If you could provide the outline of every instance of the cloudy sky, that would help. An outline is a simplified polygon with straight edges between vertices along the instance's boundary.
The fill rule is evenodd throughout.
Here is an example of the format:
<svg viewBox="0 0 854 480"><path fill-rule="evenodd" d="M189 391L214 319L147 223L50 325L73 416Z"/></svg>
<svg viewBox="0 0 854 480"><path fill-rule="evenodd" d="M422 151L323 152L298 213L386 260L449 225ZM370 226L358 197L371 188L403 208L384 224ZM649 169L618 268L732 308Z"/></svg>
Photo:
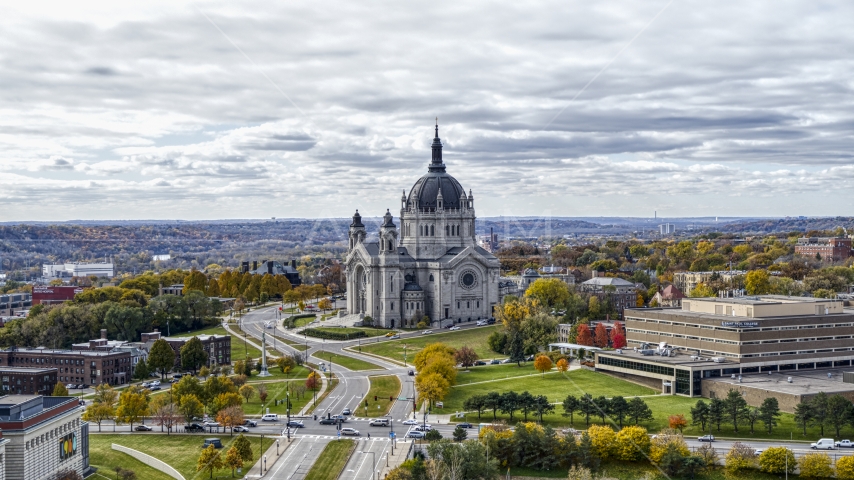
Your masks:
<svg viewBox="0 0 854 480"><path fill-rule="evenodd" d="M725 216L851 215L854 183L854 2L633 1L415 2L290 1L286 2L49 2L30 0L0 5L0 221L90 219L197 219L348 216L356 209L369 216L399 209L401 192L426 171L434 118L438 115L447 168L474 196L479 215L628 216Z"/></svg>

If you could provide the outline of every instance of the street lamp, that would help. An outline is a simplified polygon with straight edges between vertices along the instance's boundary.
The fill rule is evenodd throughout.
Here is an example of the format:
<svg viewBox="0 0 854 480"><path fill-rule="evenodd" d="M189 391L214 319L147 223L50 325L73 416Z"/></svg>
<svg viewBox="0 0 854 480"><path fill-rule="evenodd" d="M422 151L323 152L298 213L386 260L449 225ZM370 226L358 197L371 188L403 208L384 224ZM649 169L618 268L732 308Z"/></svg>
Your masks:
<svg viewBox="0 0 854 480"><path fill-rule="evenodd" d="M267 458L265 454L263 457L264 471L268 470L267 469L266 465L267 461Z"/></svg>
<svg viewBox="0 0 854 480"><path fill-rule="evenodd" d="M277 457L280 453L279 452L279 439L276 440L277 450Z"/></svg>
<svg viewBox="0 0 854 480"><path fill-rule="evenodd" d="M373 459L373 469L375 473L376 471L376 463L375 452L371 451L360 451L360 453L367 454L371 454ZM373 479L374 475L373 471L371 476ZM377 480L378 480L378 473L376 473L376 476Z"/></svg>

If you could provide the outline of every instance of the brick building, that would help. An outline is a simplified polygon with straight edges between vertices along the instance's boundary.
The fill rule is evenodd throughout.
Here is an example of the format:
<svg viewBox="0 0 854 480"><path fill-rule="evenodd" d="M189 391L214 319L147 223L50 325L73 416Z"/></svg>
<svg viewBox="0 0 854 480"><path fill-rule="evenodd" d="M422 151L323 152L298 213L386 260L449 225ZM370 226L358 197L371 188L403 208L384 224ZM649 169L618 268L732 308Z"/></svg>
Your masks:
<svg viewBox="0 0 854 480"><path fill-rule="evenodd" d="M47 305L61 303L73 300L76 294L83 292L83 287L73 286L45 286L37 285L33 287L32 301L32 305L45 304Z"/></svg>
<svg viewBox="0 0 854 480"><path fill-rule="evenodd" d="M0 367L0 394L4 395L13 394L22 394L51 395L57 382L58 374L58 368L52 368Z"/></svg>
<svg viewBox="0 0 854 480"><path fill-rule="evenodd" d="M629 308L633 308L637 306L637 290L635 284L620 278L612 277L597 276L580 284L580 291L598 296L601 303L611 302L615 309L622 317L624 309ZM594 272L595 276L599 272Z"/></svg>
<svg viewBox="0 0 854 480"><path fill-rule="evenodd" d="M21 348L13 347L5 350L0 350L0 367L53 368L57 369L57 380L67 384L82 384L97 385L103 383L107 383L111 385L120 385L128 383L132 375L131 353L124 351L87 351L57 350L42 348Z"/></svg>
<svg viewBox="0 0 854 480"><path fill-rule="evenodd" d="M813 257L820 256L821 260L829 262L835 262L844 260L851 256L852 250L852 239L843 237L803 237L798 239L795 249L795 253L804 256Z"/></svg>
<svg viewBox="0 0 854 480"><path fill-rule="evenodd" d="M231 363L231 336L227 335L193 335L201 341L204 349L208 356L208 365L225 365ZM144 344L144 349L150 352L151 346L156 340L163 338L170 346L175 354L175 368L180 370L180 349L194 336L184 337L162 337L159 331L141 334L141 343Z"/></svg>

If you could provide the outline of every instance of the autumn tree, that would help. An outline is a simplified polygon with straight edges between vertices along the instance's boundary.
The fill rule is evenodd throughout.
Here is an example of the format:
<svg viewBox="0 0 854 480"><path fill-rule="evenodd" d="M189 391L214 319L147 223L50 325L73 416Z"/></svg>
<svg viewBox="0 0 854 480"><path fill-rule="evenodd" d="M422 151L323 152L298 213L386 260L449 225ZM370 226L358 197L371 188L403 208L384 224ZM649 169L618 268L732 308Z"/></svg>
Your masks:
<svg viewBox="0 0 854 480"><path fill-rule="evenodd" d="M211 444L206 448L202 450L197 462L197 472L208 471L210 472L210 479L214 471L223 467L222 459L220 453L215 446Z"/></svg>
<svg viewBox="0 0 854 480"><path fill-rule="evenodd" d="M276 364L282 371L286 376L296 367L296 363L293 357L288 355L284 355L276 359Z"/></svg>
<svg viewBox="0 0 854 480"><path fill-rule="evenodd" d="M122 392L119 398L119 404L116 413L116 421L123 423L129 423L132 431L133 429L133 424L139 421L148 414L148 399L145 393L133 388L129 388Z"/></svg>
<svg viewBox="0 0 854 480"><path fill-rule="evenodd" d="M459 349L458 349L454 355L454 358L456 362L464 367L468 370L479 358L477 354L474 349L468 346L463 346Z"/></svg>
<svg viewBox="0 0 854 480"><path fill-rule="evenodd" d="M240 387L238 392L245 400L248 403L255 394L256 392L255 388L248 384Z"/></svg>
<svg viewBox="0 0 854 480"><path fill-rule="evenodd" d="M594 345L600 348L604 348L608 346L608 336L607 329L603 322L598 322L594 330L594 339L593 341Z"/></svg>
<svg viewBox="0 0 854 480"><path fill-rule="evenodd" d="M611 346L616 349L624 348L626 345L626 339L625 330L621 322L615 321L611 330L610 335Z"/></svg>
<svg viewBox="0 0 854 480"><path fill-rule="evenodd" d="M253 454L251 442L242 433L233 441L232 447L236 449L245 463L252 462L253 458Z"/></svg>
<svg viewBox="0 0 854 480"><path fill-rule="evenodd" d="M59 397L64 397L69 396L69 393L64 383L60 382L57 382L54 389L52 393L52 396Z"/></svg>
<svg viewBox="0 0 854 480"><path fill-rule="evenodd" d="M262 404L265 404L268 396L268 390L265 384L259 384L257 388L257 392L260 400Z"/></svg>
<svg viewBox="0 0 854 480"><path fill-rule="evenodd" d="M238 405L231 405L225 408L224 408L217 413L216 421L225 427L230 429L231 434L233 437L233 427L244 424L244 412L242 407Z"/></svg>
<svg viewBox="0 0 854 480"><path fill-rule="evenodd" d="M540 355L536 357L534 363L535 369L541 372L543 379L545 372L550 370L553 366L552 360L548 356L544 355Z"/></svg>
<svg viewBox="0 0 854 480"><path fill-rule="evenodd" d="M115 407L111 404L93 402L87 406L82 418L89 423L94 422L98 424L99 432L101 432L101 425L104 420L110 420L114 418L115 414Z"/></svg>
<svg viewBox="0 0 854 480"><path fill-rule="evenodd" d="M684 415L680 414L670 415L668 419L669 428L679 430L680 434L687 425L687 421Z"/></svg>
<svg viewBox="0 0 854 480"><path fill-rule="evenodd" d="M161 374L161 379L165 378L165 375L174 367L175 361L175 354L168 342L162 338L160 338L154 342L148 355L149 363L149 367L153 369Z"/></svg>
<svg viewBox="0 0 854 480"><path fill-rule="evenodd" d="M243 460L240 455L239 451L233 446L226 452L226 457L224 462L224 466L231 469L232 473L233 478L235 469L242 468L244 464Z"/></svg>
<svg viewBox="0 0 854 480"><path fill-rule="evenodd" d="M159 406L152 412L153 420L157 425L161 426L161 430L165 428L168 436L170 434L172 429L178 424L181 419L181 415L177 405L173 403L167 403ZM163 394L161 397L166 398Z"/></svg>
<svg viewBox="0 0 854 480"><path fill-rule="evenodd" d="M567 371L569 369L569 365L567 360L564 358L562 358L557 361L556 366L557 370L562 373Z"/></svg>
<svg viewBox="0 0 854 480"><path fill-rule="evenodd" d="M745 277L745 287L748 295L760 295L769 293L771 285L770 280L770 276L767 270L751 270Z"/></svg>
<svg viewBox="0 0 854 480"><path fill-rule="evenodd" d="M594 345L593 339L588 325L584 324L578 325L576 343L581 345L590 346Z"/></svg>
<svg viewBox="0 0 854 480"><path fill-rule="evenodd" d="M426 399L430 402L431 408L435 401L442 400L446 396L450 389L450 385L447 379L438 373L431 373L424 375L420 374L416 379L416 386L422 398Z"/></svg>
<svg viewBox="0 0 854 480"><path fill-rule="evenodd" d="M323 311L332 309L332 302L327 298L323 298L318 302L317 306L320 310L324 310Z"/></svg>
<svg viewBox="0 0 854 480"><path fill-rule="evenodd" d="M542 306L549 308L558 308L566 305L569 300L571 294L568 285L558 278L541 278L531 283L525 293L525 296L537 299Z"/></svg>
<svg viewBox="0 0 854 480"><path fill-rule="evenodd" d="M192 422L194 418L198 418L204 416L204 405L195 394L188 394L180 397L179 412L187 423Z"/></svg>

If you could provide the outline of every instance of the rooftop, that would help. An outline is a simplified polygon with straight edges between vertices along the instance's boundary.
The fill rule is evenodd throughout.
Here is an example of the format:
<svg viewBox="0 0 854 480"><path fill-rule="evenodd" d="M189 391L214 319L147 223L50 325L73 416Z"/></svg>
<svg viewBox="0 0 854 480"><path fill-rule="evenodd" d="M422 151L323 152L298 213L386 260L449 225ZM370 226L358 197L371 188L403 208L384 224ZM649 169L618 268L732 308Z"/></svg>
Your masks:
<svg viewBox="0 0 854 480"><path fill-rule="evenodd" d="M629 360L636 360L664 364L675 367L677 366L692 367L711 367L716 366L720 368L726 368L739 367L739 363L728 360L724 356L722 362L713 362L712 357L706 356L701 360L695 360L690 358L694 354L694 350L685 350L684 353L680 352L673 356L664 356L656 354L648 355L644 355L639 352L632 349L622 349L620 354L615 351L603 351L598 354L605 355L622 358Z"/></svg>
<svg viewBox="0 0 854 480"><path fill-rule="evenodd" d="M45 372L56 371L56 368L42 368L20 367L0 367L0 372L5 372L12 373L16 372L21 373L41 373Z"/></svg>
<svg viewBox="0 0 854 480"><path fill-rule="evenodd" d="M696 302L698 301L730 304L749 305L796 304L798 303L807 304L835 302L834 299L807 297L776 295L762 295L760 296L748 296L729 298L707 297L692 297L689 301Z"/></svg>
<svg viewBox="0 0 854 480"><path fill-rule="evenodd" d="M829 370L824 369L820 370L806 370L750 374L743 375L740 383L738 377L734 379L729 376L706 379L703 380L732 385L736 389L741 386L765 390L769 392L775 392L793 395L815 394L819 392L830 394L854 390L854 385L843 383L842 369ZM792 377L792 383L788 382L788 377Z"/></svg>

